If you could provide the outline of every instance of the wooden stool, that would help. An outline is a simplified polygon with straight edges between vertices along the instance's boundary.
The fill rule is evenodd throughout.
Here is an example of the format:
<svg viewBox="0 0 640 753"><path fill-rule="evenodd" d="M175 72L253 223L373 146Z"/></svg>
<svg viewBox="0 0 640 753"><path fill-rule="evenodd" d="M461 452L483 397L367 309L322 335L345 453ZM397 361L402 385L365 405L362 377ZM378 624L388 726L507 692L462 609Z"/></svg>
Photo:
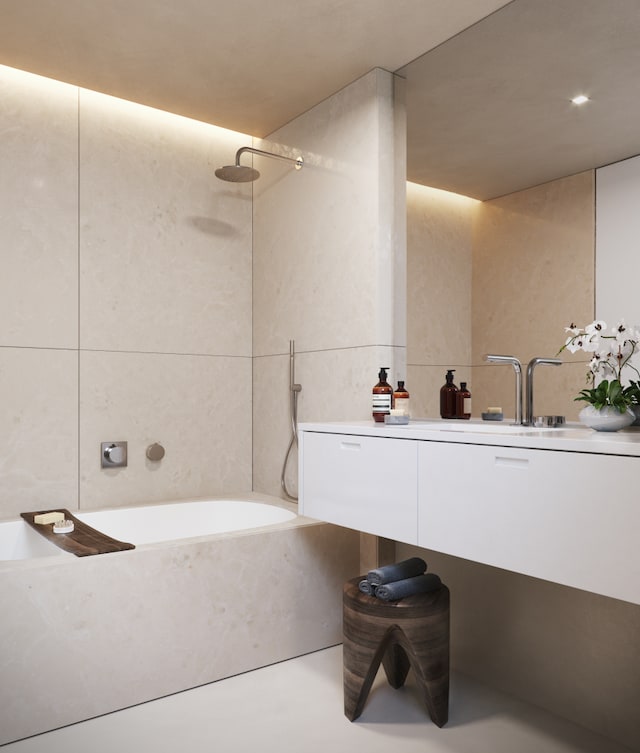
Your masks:
<svg viewBox="0 0 640 753"><path fill-rule="evenodd" d="M390 685L396 689L404 685L410 667L414 671L420 691L430 717L437 726L442 727L448 720L449 674L449 590L445 585L433 592L413 595L397 601L386 602L361 592L357 586L362 577L348 581L343 588L343 665L344 711L350 721L357 719L362 712L381 661Z"/></svg>

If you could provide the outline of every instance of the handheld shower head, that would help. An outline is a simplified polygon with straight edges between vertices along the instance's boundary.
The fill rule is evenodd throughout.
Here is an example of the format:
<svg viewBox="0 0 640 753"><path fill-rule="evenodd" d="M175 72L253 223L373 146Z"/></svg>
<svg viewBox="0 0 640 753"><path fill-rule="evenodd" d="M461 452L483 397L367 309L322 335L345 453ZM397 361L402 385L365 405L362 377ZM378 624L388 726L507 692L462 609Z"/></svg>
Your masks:
<svg viewBox="0 0 640 753"><path fill-rule="evenodd" d="M251 182L260 177L259 171L251 167L240 165L240 158L243 152L248 152L280 160L294 163L296 171L301 169L304 163L304 159L300 156L296 158L291 158L280 155L267 152L249 147L242 147L237 151L235 159L235 165L224 166L215 170L215 174L219 179L231 182Z"/></svg>

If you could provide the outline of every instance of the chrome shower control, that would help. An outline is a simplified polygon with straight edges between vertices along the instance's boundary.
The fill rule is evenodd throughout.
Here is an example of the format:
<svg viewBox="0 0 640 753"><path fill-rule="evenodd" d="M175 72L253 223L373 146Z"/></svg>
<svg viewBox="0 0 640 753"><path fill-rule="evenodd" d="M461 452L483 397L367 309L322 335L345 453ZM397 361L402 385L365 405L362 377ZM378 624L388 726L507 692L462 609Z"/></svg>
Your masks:
<svg viewBox="0 0 640 753"><path fill-rule="evenodd" d="M101 442L101 468L127 467L127 441L122 442Z"/></svg>

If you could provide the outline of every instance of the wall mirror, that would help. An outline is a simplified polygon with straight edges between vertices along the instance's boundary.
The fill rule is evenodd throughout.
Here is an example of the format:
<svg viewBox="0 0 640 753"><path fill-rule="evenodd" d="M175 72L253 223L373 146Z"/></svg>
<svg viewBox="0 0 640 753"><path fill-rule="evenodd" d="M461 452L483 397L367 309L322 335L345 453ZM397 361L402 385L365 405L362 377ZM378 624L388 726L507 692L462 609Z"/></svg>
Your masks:
<svg viewBox="0 0 640 753"><path fill-rule="evenodd" d="M617 161L640 153L640 23L638 0L516 0L397 71L407 80L408 154L407 180L485 200ZM591 99L580 107L570 100L580 93Z"/></svg>

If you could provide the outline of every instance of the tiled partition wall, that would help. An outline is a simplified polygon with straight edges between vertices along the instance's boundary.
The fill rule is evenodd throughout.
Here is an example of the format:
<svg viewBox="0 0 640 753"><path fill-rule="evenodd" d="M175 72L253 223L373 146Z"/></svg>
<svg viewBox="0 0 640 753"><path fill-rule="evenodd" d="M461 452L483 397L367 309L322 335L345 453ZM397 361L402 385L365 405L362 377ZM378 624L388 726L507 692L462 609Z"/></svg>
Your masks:
<svg viewBox="0 0 640 753"><path fill-rule="evenodd" d="M261 158L256 163L263 175L255 185L254 212L254 489L265 493L280 494L280 472L291 431L289 416L289 340L296 340L296 381L303 385L299 398L300 421L371 419L371 394L380 366L391 366L390 379L405 378L405 186L404 113L402 81L381 70L374 70L271 135L263 147L286 154L302 154L306 164L298 173L283 163ZM289 489L297 489L295 454L288 467Z"/></svg>
<svg viewBox="0 0 640 753"><path fill-rule="evenodd" d="M232 162L236 148L251 142L243 135L0 67L0 163L3 169L0 184L0 394L0 518L14 517L21 511L61 506L91 508L251 489L251 186L221 183L213 175L214 167ZM128 440L129 464L125 469L100 470L100 441ZM167 456L158 464L146 460L145 448L154 441L164 444Z"/></svg>

